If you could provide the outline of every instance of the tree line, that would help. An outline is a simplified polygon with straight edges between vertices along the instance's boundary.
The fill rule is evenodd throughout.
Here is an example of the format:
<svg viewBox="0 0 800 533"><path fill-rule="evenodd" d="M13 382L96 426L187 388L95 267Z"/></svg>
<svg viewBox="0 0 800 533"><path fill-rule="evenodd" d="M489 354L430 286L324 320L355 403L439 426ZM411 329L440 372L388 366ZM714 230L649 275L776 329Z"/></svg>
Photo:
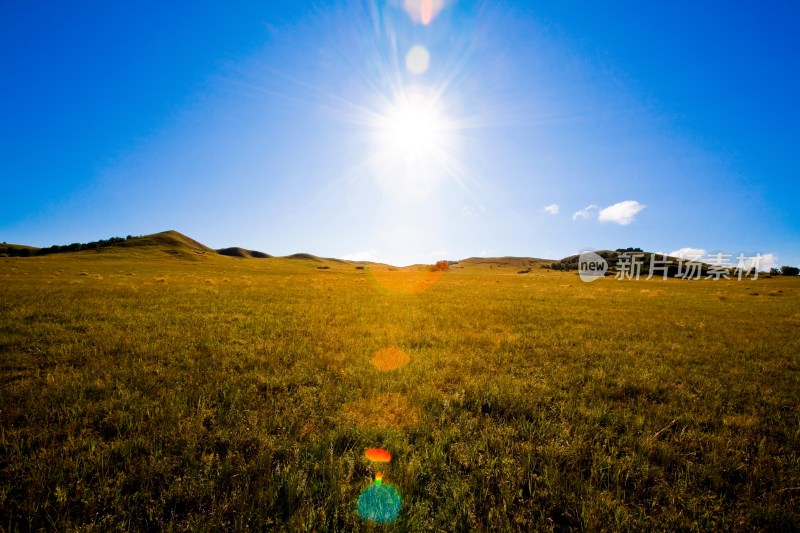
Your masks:
<svg viewBox="0 0 800 533"><path fill-rule="evenodd" d="M49 247L39 249L8 246L4 252L7 256L21 257L40 256L58 253L83 251L86 250L99 250L104 247L116 245L139 237L137 236L128 235L127 237L112 237L108 239L102 239L86 243L74 243L67 245L53 245Z"/></svg>

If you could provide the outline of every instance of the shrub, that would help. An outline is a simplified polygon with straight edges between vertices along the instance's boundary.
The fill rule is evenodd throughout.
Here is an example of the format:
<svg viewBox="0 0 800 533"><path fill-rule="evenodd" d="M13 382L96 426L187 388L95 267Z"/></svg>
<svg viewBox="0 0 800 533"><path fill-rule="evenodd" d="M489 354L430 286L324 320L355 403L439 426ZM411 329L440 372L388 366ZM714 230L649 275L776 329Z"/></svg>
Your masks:
<svg viewBox="0 0 800 533"><path fill-rule="evenodd" d="M449 262L446 260L440 260L435 263L431 269L433 271L447 271L449 268Z"/></svg>
<svg viewBox="0 0 800 533"><path fill-rule="evenodd" d="M795 276L800 275L800 268L796 267L788 266L782 266L781 269L781 274L785 276Z"/></svg>

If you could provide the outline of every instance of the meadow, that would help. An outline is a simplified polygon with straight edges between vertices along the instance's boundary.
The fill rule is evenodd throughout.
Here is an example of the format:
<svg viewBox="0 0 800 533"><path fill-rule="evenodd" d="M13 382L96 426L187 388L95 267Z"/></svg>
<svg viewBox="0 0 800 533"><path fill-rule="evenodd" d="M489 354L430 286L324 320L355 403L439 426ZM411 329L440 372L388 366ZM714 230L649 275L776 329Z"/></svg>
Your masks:
<svg viewBox="0 0 800 533"><path fill-rule="evenodd" d="M609 278L583 284L574 272L557 272L533 266L524 274L516 262L459 262L443 273L313 258L240 259L157 241L148 245L0 260L0 531L222 530L339 531L753 530L788 531L800 529L800 279L783 277L736 281L619 281ZM379 525L360 518L355 502L377 472L363 452L377 446L394 456L382 474L404 499L396 522Z"/></svg>

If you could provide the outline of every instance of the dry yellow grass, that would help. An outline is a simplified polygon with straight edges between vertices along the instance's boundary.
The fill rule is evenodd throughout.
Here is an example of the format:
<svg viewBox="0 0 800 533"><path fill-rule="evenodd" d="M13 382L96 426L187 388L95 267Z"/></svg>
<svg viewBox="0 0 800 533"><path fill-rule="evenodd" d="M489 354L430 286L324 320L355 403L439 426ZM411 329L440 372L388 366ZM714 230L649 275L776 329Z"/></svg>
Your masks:
<svg viewBox="0 0 800 533"><path fill-rule="evenodd" d="M390 481L403 497L398 530L790 530L797 527L800 502L800 358L800 279L778 278L739 282L621 281L606 279L585 285L573 274L535 268L523 275L516 264L467 263L440 274L419 270L356 269L354 264L316 259L242 259L217 256L188 241L32 258L0 258L0 527L12 530L357 530L364 527L354 504L375 473L363 450L378 447L392 452Z"/></svg>

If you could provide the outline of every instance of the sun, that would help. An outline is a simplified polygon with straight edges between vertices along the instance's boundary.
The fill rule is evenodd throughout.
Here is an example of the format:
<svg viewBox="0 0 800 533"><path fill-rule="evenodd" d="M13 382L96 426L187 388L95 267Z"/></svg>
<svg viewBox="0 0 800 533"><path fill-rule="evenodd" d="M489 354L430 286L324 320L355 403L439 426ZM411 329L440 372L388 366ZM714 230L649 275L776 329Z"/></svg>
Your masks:
<svg viewBox="0 0 800 533"><path fill-rule="evenodd" d="M389 146L394 150L412 155L420 155L425 153L436 140L437 132L440 128L436 118L425 109L415 106L411 106L396 110L388 119L385 132Z"/></svg>
<svg viewBox="0 0 800 533"><path fill-rule="evenodd" d="M428 158L433 159L446 148L449 126L447 118L441 111L436 100L418 92L406 95L399 95L378 118L376 131L378 149L390 158L420 161Z"/></svg>
<svg viewBox="0 0 800 533"><path fill-rule="evenodd" d="M396 91L391 99L384 100L382 106L371 114L368 124L371 131L371 150L368 159L373 176L396 199L421 199L432 196L445 178L459 179L459 129L457 123L448 116L440 91L420 86L402 88Z"/></svg>

